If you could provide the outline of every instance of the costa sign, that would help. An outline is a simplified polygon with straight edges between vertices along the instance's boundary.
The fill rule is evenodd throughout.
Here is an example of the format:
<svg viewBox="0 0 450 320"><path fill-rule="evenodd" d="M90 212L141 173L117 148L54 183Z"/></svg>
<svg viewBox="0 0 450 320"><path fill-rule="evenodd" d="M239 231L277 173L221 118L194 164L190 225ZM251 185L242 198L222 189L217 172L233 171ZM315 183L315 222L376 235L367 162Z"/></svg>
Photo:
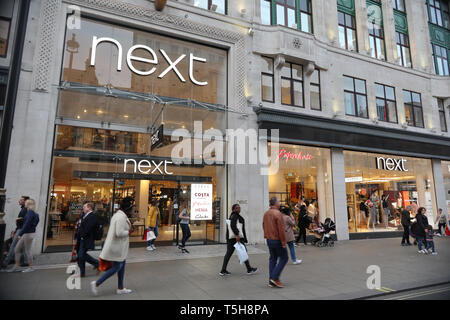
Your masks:
<svg viewBox="0 0 450 320"><path fill-rule="evenodd" d="M376 168L381 170L396 171L408 172L409 170L405 168L405 163L408 160L404 159L398 159L381 157L377 157L376 160Z"/></svg>
<svg viewBox="0 0 450 320"><path fill-rule="evenodd" d="M156 52L151 48L145 45L137 44L129 48L126 57L126 64L131 71L142 76L147 76L152 74L157 70L157 66L159 62ZM117 68L116 66L117 71L122 71L122 66L123 48L119 41L113 38L105 37L98 38L97 36L93 36L90 63L91 66L95 66L97 46L103 42L108 42L114 44L118 49ZM165 75L171 71L175 73L181 82L187 82L177 67L180 62L186 58L186 54L183 54L173 61L172 60L163 49L159 49L159 51L168 64L168 67L163 70L159 73L158 78L162 79ZM197 62L206 63L206 59L204 58L194 56L192 53L189 53L189 68L188 75L191 82L199 86L205 86L209 83L206 81L200 81L194 78L194 63ZM144 71L136 69L133 65L133 61L137 61L150 64L149 70ZM151 59L141 57L133 55L134 51L140 49L150 53Z"/></svg>

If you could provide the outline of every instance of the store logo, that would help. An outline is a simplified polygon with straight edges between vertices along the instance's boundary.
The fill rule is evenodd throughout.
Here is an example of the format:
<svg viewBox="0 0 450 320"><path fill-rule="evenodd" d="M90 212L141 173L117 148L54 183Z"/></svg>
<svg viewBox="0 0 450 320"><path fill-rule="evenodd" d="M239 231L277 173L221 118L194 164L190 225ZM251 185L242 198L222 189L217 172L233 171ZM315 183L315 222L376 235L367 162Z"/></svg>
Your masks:
<svg viewBox="0 0 450 320"><path fill-rule="evenodd" d="M303 151L297 154L291 152L284 149L280 149L278 153L277 161L281 160L280 159L285 161L288 162L288 160L294 159L299 160L312 160L314 157L308 153L309 154L304 154Z"/></svg>
<svg viewBox="0 0 450 320"><path fill-rule="evenodd" d="M158 163L152 160L151 162L147 160L142 160L138 162L134 159L124 159L124 173L126 173L127 169L127 164L129 163L133 164L133 173L150 174L148 173L155 174L153 173L158 172L161 174L173 175L173 172L168 172L167 169L168 164L172 164L174 162L165 160ZM165 167L163 168L164 172L162 171L161 166ZM154 168L151 172L152 164Z"/></svg>
<svg viewBox="0 0 450 320"><path fill-rule="evenodd" d="M126 62L130 70L138 75L147 76L153 74L157 68L153 67L146 71L137 70L133 65L132 61L138 61L142 63L147 63L153 65L159 64L157 55L153 49L145 45L136 44L132 46L128 51L126 57ZM112 38L104 37L98 38L97 36L93 36L92 43L92 50L90 62L90 66L95 66L97 46L102 42L109 42L116 45L118 49L117 71L122 71L122 62L123 48L119 41ZM177 76L181 82L187 82L177 67L177 64L181 62L186 56L186 53L179 56L176 60L172 61L164 50L160 49L159 51L169 65L166 69L161 72L157 77L161 79L172 70ZM208 82L197 81L194 77L194 61L205 63L206 59L194 56L192 53L189 53L189 79L195 84L199 86L206 86ZM145 50L151 55L152 59L145 58L133 55L133 52L138 49Z"/></svg>
<svg viewBox="0 0 450 320"><path fill-rule="evenodd" d="M408 160L402 159L387 158L381 157L377 157L376 160L376 168L380 170L397 171L399 171L408 172L409 170L405 168L405 162Z"/></svg>

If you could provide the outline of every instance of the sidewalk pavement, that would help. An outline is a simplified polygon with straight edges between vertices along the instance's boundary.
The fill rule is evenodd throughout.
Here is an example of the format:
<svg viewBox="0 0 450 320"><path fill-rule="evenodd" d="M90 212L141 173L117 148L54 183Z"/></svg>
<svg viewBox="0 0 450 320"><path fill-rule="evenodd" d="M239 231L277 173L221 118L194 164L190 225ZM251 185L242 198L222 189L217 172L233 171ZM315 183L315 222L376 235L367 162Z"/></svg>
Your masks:
<svg viewBox="0 0 450 320"><path fill-rule="evenodd" d="M401 290L439 283L450 282L450 238L436 238L435 243L438 252L437 256L417 254L417 246L401 247L399 238L342 241L336 242L335 248L320 248L300 245L296 250L297 258L303 260L301 265L293 265L291 260L282 273L281 279L286 288L280 289L268 287L268 251L265 245L248 246L251 265L259 268L259 273L251 276L247 275L245 266L239 264L236 254L231 258L228 269L233 275L224 277L218 276L226 249L226 245L191 246L189 255L183 255L174 247L158 247L156 251L148 252L143 248L132 248L127 259L125 286L133 290L132 294L117 296L115 292L117 281L116 275L106 281L99 289L99 296L95 297L91 294L89 283L97 278L94 271L88 264L86 278L81 278L81 289L67 290L66 282L70 275L66 273L70 253L42 254L36 258L36 271L29 273L0 273L0 299L162 299L175 300L180 299L201 300L222 299L226 300L347 299L360 298L383 293L389 290ZM378 265L381 269L381 290L368 290L366 283L369 276L366 272L369 265ZM92 256L98 256L99 251L95 251Z"/></svg>

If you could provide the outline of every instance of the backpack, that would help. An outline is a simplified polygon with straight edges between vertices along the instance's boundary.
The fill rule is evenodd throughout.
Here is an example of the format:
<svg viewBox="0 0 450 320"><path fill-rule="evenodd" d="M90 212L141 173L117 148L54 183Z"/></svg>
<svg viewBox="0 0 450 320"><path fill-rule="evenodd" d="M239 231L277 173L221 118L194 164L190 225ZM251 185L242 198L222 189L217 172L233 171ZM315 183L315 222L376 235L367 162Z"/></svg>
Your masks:
<svg viewBox="0 0 450 320"><path fill-rule="evenodd" d="M98 222L95 226L94 231L94 240L102 240L102 239L104 232L104 228L103 224L99 223Z"/></svg>

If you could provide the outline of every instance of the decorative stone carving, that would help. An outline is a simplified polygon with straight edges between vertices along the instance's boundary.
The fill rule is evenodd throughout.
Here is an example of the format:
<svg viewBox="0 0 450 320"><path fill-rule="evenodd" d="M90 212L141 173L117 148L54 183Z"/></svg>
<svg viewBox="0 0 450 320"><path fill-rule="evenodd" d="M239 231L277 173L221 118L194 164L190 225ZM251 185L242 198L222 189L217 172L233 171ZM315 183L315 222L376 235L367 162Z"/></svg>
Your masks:
<svg viewBox="0 0 450 320"><path fill-rule="evenodd" d="M301 40L300 39L296 37L297 38L294 38L292 43L294 48L299 49L301 48L302 44Z"/></svg>

